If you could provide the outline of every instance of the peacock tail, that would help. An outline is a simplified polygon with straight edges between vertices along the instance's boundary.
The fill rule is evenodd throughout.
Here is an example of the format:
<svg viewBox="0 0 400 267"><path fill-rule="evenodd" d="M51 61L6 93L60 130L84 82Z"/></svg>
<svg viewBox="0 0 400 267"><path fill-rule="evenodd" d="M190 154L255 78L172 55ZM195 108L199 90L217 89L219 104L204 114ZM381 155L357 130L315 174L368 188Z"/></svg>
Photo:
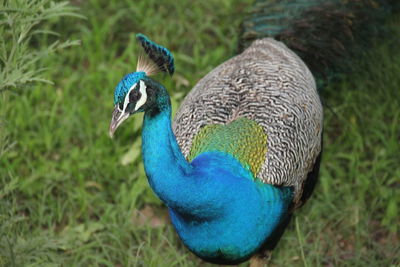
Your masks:
<svg viewBox="0 0 400 267"><path fill-rule="evenodd" d="M386 37L385 33L384 20L393 12L399 9L400 2L396 0L353 0L349 1L337 0L256 0L249 14L244 20L241 26L241 33L237 50L242 51L255 40L267 37L271 37L286 44L288 48L296 53L305 62L319 82L323 82L342 73L351 71L353 66L352 59L359 58L369 46L374 37Z"/></svg>

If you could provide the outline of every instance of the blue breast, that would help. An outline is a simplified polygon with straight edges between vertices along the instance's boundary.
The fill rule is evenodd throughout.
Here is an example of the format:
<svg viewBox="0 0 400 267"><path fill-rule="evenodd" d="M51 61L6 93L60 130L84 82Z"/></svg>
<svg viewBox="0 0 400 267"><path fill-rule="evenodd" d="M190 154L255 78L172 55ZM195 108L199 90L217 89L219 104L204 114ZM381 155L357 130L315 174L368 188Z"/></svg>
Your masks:
<svg viewBox="0 0 400 267"><path fill-rule="evenodd" d="M292 188L286 187L277 187L263 183L254 178L249 170L243 168L239 161L228 154L221 152L205 152L196 157L192 162L195 179L208 187L209 191L220 192L220 194L211 194L209 211L205 217L203 209L199 209L199 213L192 209L188 214L187 209L177 210L169 209L172 222L180 237L190 250L200 257L212 262L235 263L246 259L256 252L268 237L273 233L280 222L286 218L288 207L292 199ZM193 192L193 197L199 194L198 198L204 198L201 192Z"/></svg>

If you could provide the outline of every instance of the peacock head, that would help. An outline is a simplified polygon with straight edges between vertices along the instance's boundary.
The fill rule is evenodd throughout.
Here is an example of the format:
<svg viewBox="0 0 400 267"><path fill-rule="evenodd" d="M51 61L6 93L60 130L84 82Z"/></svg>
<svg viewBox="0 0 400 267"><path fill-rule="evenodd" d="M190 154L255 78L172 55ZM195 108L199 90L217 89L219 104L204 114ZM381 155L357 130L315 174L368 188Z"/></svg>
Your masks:
<svg viewBox="0 0 400 267"><path fill-rule="evenodd" d="M140 43L144 52L139 54L137 67L137 71L126 75L117 85L114 92L114 110L109 130L110 137L112 137L116 129L130 116L136 113L145 111L153 107L157 100L157 96L160 90L164 89L161 85L149 77L160 71L168 73L172 76L174 71L174 59L169 50L151 41L145 36L141 34L137 34L137 39Z"/></svg>

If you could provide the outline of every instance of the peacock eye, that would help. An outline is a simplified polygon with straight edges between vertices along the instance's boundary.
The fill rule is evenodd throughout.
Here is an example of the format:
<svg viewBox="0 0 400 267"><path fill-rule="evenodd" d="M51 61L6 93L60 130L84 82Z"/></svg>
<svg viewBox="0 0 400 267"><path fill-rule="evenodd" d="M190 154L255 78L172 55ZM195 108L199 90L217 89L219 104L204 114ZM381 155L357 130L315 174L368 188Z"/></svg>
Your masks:
<svg viewBox="0 0 400 267"><path fill-rule="evenodd" d="M137 84L133 90L132 89L129 95L129 102L131 103L135 103L140 99L141 95L141 94L138 89L139 86Z"/></svg>

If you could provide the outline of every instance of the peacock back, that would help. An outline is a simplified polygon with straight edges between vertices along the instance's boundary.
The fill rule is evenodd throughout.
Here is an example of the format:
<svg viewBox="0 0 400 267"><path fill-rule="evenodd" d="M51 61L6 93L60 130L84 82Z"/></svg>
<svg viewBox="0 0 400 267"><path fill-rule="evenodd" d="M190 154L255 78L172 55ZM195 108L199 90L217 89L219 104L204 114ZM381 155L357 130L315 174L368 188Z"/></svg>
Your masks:
<svg viewBox="0 0 400 267"><path fill-rule="evenodd" d="M173 129L182 152L189 161L201 152L219 150L233 155L262 182L278 186L290 186L294 188L294 203L301 198L303 186L308 174L312 169L321 149L321 140L323 112L313 76L302 60L282 43L269 38L265 38L256 41L240 54L220 65L203 78L186 97L176 115L173 124ZM224 136L229 138L218 138Z"/></svg>

